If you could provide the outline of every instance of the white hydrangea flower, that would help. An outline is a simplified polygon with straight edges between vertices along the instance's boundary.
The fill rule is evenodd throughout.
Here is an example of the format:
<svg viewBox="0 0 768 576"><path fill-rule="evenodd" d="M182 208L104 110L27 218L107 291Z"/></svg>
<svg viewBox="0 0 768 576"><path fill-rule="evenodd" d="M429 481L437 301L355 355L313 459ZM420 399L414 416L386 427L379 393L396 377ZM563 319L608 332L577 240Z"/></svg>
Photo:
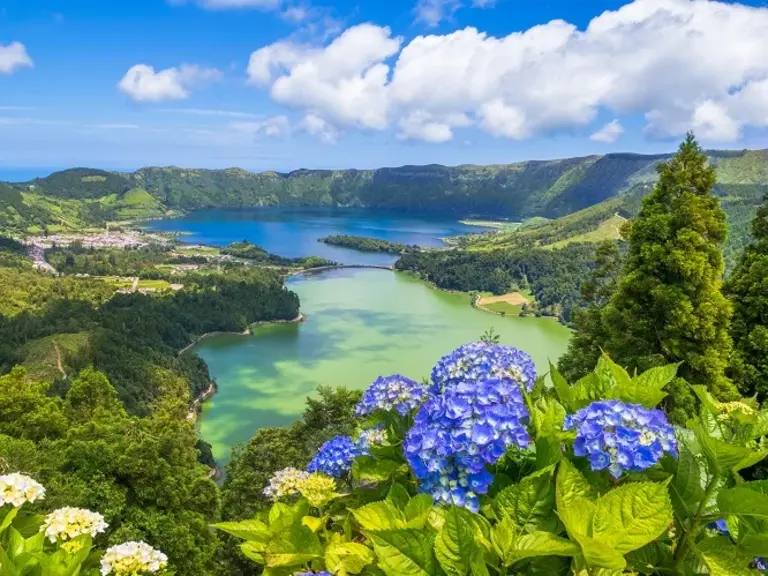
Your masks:
<svg viewBox="0 0 768 576"><path fill-rule="evenodd" d="M309 477L309 473L299 470L295 468L289 467L275 473L263 491L266 496L274 500L299 493L299 488Z"/></svg>
<svg viewBox="0 0 768 576"><path fill-rule="evenodd" d="M147 573L155 573L167 566L167 556L143 542L129 541L107 549L101 561L101 575L106 576L112 573L116 576L134 576Z"/></svg>
<svg viewBox="0 0 768 576"><path fill-rule="evenodd" d="M46 517L41 529L52 543L58 540L63 542L77 537L84 534L89 534L93 537L105 531L107 525L102 515L85 509L65 507L51 513Z"/></svg>
<svg viewBox="0 0 768 576"><path fill-rule="evenodd" d="M358 435L356 441L357 445L364 449L366 449L372 446L378 446L384 444L387 440L387 432L383 428L377 427L372 429L362 430Z"/></svg>
<svg viewBox="0 0 768 576"><path fill-rule="evenodd" d="M28 502L32 502L44 498L45 494L45 490L43 486L28 476L18 473L13 473L0 476L0 506L10 504L17 508Z"/></svg>

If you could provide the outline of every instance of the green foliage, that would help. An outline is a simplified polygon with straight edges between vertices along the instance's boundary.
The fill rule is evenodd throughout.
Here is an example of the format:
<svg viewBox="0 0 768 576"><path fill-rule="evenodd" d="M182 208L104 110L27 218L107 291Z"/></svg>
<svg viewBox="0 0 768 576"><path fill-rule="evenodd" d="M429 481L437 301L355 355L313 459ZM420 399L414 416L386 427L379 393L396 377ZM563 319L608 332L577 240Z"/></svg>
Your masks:
<svg viewBox="0 0 768 576"><path fill-rule="evenodd" d="M731 366L734 379L743 393L750 395L757 393L764 399L768 393L768 287L765 280L768 276L768 196L766 202L759 210L752 224L753 243L745 249L727 282L725 290L732 303L734 311L731 332L734 344Z"/></svg>
<svg viewBox="0 0 768 576"><path fill-rule="evenodd" d="M537 302L538 308L523 307L522 314L538 314L555 316L567 322L571 320L572 311L582 303L579 287L585 275L594 264L594 246L590 244L572 244L562 249L556 250L533 249L529 250L498 250L487 252L469 252L461 250L425 251L404 254L395 264L396 269L412 272L443 289L466 291L488 291L499 295L508 292L513 283L529 287Z"/></svg>
<svg viewBox="0 0 768 576"><path fill-rule="evenodd" d="M249 261L263 265L288 267L297 268L309 268L332 265L334 262L313 256L294 258L289 258L283 257L269 253L261 247L244 240L245 241L233 243L221 250L221 254L228 255L249 260Z"/></svg>
<svg viewBox="0 0 768 576"><path fill-rule="evenodd" d="M418 484L412 473L395 472L361 482L355 467L392 461L385 444L380 455L357 457L351 479L336 481L343 491L320 506L311 506L302 496L288 496L266 509L256 509L254 518L213 526L244 541L241 551L269 574L290 574L311 570L343 575L484 576L493 574L544 575L610 575L628 573L683 576L757 573L751 567L756 556L768 554L768 486L763 482L745 482L738 471L763 459L768 452L757 448L753 439L764 432L759 423L768 420L768 411L758 411L749 402L722 404L700 386L695 391L702 398L700 413L678 432L679 460L667 456L659 466L614 479L605 472L586 470L584 459L573 455L573 434L562 431L562 418L596 399L615 398L654 407L662 399L664 389L676 376L679 365L663 366L632 376L604 355L590 376L571 386L556 370L551 374L554 387L536 386L528 398L532 411L529 430L535 447L521 453L512 448L492 469L496 477L488 495L481 498L479 514L454 505L434 504L430 495L418 495ZM412 415L387 417L390 445L399 445ZM707 526L726 517L732 537L718 536ZM562 458L543 464L540 449L550 445Z"/></svg>
<svg viewBox="0 0 768 576"><path fill-rule="evenodd" d="M345 247L365 252L383 252L387 253L400 254L411 251L418 251L421 249L416 245L409 245L372 238L350 235L333 235L320 238L317 240L323 243Z"/></svg>

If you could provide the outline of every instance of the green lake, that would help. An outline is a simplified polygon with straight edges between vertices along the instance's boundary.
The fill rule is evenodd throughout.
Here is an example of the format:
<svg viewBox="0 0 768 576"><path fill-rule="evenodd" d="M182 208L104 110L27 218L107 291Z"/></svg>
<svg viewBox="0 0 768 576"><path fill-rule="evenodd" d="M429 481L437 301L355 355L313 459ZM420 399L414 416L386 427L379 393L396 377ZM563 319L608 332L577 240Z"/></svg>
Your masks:
<svg viewBox="0 0 768 576"><path fill-rule="evenodd" d="M439 358L461 344L478 339L491 326L501 336L501 342L519 347L532 355L540 371L546 371L548 360L555 361L566 349L571 332L552 318L521 318L503 317L476 310L470 306L469 296L438 291L405 274L373 269L340 269L291 278L286 285L300 296L301 310L308 318L302 324L274 324L257 327L251 336L217 336L205 340L194 349L207 363L219 387L217 394L205 404L200 423L202 438L212 444L216 458L225 463L235 442L248 440L259 427L288 425L299 417L304 408L305 400L320 384L364 388L378 376L400 373L416 379L429 376L431 368Z"/></svg>

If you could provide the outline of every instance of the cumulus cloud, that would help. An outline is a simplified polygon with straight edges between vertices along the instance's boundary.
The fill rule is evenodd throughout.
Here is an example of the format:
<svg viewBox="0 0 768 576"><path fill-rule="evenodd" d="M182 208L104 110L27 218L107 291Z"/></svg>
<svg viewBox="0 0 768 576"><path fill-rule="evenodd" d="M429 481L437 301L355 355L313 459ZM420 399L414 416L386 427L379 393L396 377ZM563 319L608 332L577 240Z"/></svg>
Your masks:
<svg viewBox="0 0 768 576"><path fill-rule="evenodd" d="M314 114L306 114L299 127L312 136L325 143L335 143L337 140L340 132L332 125L327 122L322 118Z"/></svg>
<svg viewBox="0 0 768 576"><path fill-rule="evenodd" d="M256 51L251 55L247 71L251 83L269 87L272 99L282 104L306 110L321 117L329 118L343 124L365 128L384 129L387 125L387 81L390 68L384 61L398 52L402 39L392 38L389 28L364 24L348 29L322 49L286 42L279 42Z"/></svg>
<svg viewBox="0 0 768 576"><path fill-rule="evenodd" d="M0 44L0 74L10 74L21 68L33 66L33 61L29 55L24 44L17 42L12 42L11 44L5 45Z"/></svg>
<svg viewBox="0 0 768 576"><path fill-rule="evenodd" d="M600 142L609 143L614 143L624 131L624 130L618 119L614 119L614 120L606 124L599 130L593 133L590 137L591 140Z"/></svg>
<svg viewBox="0 0 768 576"><path fill-rule="evenodd" d="M248 70L251 83L265 87L275 101L327 119L336 125L379 130L397 126L401 137L441 142L453 137L453 127L472 124L495 136L517 139L587 127L603 112L622 115L645 115L647 135L652 138L677 137L692 128L705 140L736 141L746 126L768 126L768 9L710 0L636 0L617 10L601 13L584 30L558 19L498 38L470 27L450 33L416 36L406 45L387 28L368 23L350 28L326 46L310 46L282 41L253 52ZM451 3L434 2L443 9Z"/></svg>
<svg viewBox="0 0 768 576"><path fill-rule="evenodd" d="M143 64L137 64L130 68L118 85L119 89L136 102L150 102L166 100L181 100L189 97L191 88L212 81L220 79L222 74L219 70L212 68L205 68L194 65L184 65L157 71L151 66Z"/></svg>

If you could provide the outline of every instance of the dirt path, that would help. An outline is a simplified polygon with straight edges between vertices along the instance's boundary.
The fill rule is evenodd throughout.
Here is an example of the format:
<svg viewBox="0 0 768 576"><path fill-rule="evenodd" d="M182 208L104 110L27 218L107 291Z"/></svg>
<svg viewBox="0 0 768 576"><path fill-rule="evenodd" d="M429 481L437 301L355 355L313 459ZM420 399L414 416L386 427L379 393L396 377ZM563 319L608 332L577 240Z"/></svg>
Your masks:
<svg viewBox="0 0 768 576"><path fill-rule="evenodd" d="M65 380L67 378L67 374L63 368L62 363L61 353L58 344L55 342L53 343L56 355L56 365L58 370L62 375Z"/></svg>

